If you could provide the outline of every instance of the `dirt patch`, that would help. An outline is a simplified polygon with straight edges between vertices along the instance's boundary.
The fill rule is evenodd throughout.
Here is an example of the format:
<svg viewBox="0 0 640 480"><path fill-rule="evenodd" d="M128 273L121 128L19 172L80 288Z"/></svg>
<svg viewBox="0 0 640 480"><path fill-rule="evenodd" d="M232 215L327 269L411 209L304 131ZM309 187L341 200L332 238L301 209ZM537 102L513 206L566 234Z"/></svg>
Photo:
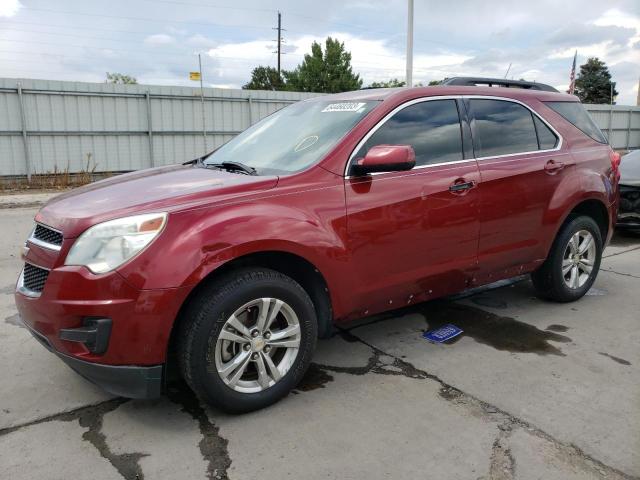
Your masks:
<svg viewBox="0 0 640 480"><path fill-rule="evenodd" d="M325 370L314 364L311 364L308 369L305 375L295 389L298 391L305 392L312 391L321 388L325 388L325 385L334 380L333 376L326 372Z"/></svg>
<svg viewBox="0 0 640 480"><path fill-rule="evenodd" d="M5 323L19 327L24 328L20 315L16 313L16 314L10 316L5 318Z"/></svg>
<svg viewBox="0 0 640 480"><path fill-rule="evenodd" d="M553 325L549 325L546 329L548 331L558 332L562 333L567 332L569 328L567 326L556 324L551 324Z"/></svg>
<svg viewBox="0 0 640 480"><path fill-rule="evenodd" d="M599 352L599 354L608 358L609 358L617 363L628 366L632 365L630 364L632 363L626 360L609 354L604 352Z"/></svg>
<svg viewBox="0 0 640 480"><path fill-rule="evenodd" d="M503 301L491 296L480 295L472 298L471 301L478 306L482 306L490 308L499 309L506 309L508 306L507 302Z"/></svg>

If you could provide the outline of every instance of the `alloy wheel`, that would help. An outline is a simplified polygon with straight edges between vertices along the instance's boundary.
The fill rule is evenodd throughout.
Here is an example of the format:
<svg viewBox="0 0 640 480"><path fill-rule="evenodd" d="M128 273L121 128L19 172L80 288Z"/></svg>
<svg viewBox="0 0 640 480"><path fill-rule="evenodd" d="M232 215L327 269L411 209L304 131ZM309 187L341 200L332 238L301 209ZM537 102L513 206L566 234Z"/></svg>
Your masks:
<svg viewBox="0 0 640 480"><path fill-rule="evenodd" d="M565 249L562 264L562 273L565 285L572 289L579 289L589 280L596 258L596 243L592 234L586 230L578 230L570 239Z"/></svg>
<svg viewBox="0 0 640 480"><path fill-rule="evenodd" d="M295 312L287 303L275 298L261 298L250 301L239 308L226 320L215 344L214 358L215 370L226 385L237 392L246 393L257 393L272 387L285 376L295 361L299 351L301 339L301 330L299 320Z"/></svg>

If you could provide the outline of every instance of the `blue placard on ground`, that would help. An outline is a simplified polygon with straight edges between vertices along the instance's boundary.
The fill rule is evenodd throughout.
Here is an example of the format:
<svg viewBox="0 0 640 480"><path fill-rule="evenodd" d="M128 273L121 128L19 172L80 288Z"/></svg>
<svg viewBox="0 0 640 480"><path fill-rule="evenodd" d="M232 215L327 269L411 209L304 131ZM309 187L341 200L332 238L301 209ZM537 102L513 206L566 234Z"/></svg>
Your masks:
<svg viewBox="0 0 640 480"><path fill-rule="evenodd" d="M423 333L423 337L428 340L437 343L442 343L447 341L457 336L464 331L454 325L450 324L447 324L437 329Z"/></svg>

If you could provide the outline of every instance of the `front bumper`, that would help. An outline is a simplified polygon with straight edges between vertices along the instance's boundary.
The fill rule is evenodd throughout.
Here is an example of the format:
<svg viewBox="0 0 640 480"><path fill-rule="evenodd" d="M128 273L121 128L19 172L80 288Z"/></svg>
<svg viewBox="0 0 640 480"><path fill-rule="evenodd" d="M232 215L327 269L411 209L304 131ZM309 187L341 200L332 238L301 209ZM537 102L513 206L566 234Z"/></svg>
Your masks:
<svg viewBox="0 0 640 480"><path fill-rule="evenodd" d="M119 366L98 364L84 361L56 351L46 337L33 329L25 325L31 333L43 346L56 355L81 376L100 387L104 390L115 395L129 398L144 399L156 398L162 393L164 365L146 366Z"/></svg>
<svg viewBox="0 0 640 480"><path fill-rule="evenodd" d="M162 390L164 369L172 328L180 308L190 291L189 287L152 290L139 290L131 286L116 272L96 276L83 267L61 267L50 269L43 288L37 295L30 295L22 287L22 274L16 286L15 302L23 323L42 344L60 358L79 374L113 394L133 398L150 398L158 396ZM80 330L91 319L109 319L110 328L105 348L95 348L67 333Z"/></svg>
<svg viewBox="0 0 640 480"><path fill-rule="evenodd" d="M57 352L85 361L111 365L131 365L150 366L164 363L171 331L179 310L190 289L184 288L149 290L139 290L132 287L116 272L95 276L85 268L64 266L50 270L40 296L34 297L23 294L18 283L15 298L16 307L24 323L31 329L42 335ZM111 318L112 327L106 350L102 353L93 353L84 344L65 340L61 336L61 330L80 328L88 318Z"/></svg>

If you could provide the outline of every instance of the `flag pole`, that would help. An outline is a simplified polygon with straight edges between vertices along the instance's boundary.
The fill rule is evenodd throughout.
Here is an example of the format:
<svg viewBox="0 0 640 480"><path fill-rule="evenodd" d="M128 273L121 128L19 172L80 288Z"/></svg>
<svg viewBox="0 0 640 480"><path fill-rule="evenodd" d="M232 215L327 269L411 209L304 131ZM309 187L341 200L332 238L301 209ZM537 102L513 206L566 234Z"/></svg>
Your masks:
<svg viewBox="0 0 640 480"><path fill-rule="evenodd" d="M577 49L575 52L570 75L570 82L569 89L567 93L574 95L575 87L575 75L577 56Z"/></svg>

